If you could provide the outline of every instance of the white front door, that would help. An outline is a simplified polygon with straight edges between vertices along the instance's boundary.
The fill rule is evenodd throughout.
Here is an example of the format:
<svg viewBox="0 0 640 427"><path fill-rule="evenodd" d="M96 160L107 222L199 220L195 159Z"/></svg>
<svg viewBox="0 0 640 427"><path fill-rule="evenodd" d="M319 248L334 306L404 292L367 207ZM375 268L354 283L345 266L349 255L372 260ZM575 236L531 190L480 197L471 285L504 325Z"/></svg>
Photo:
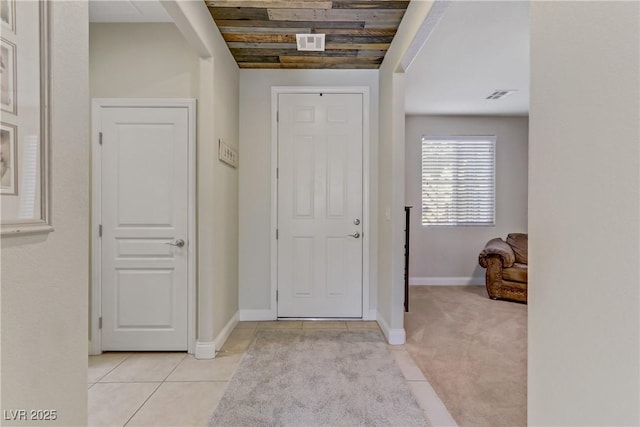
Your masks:
<svg viewBox="0 0 640 427"><path fill-rule="evenodd" d="M278 94L278 101L278 299L278 317L362 318L363 266L362 224L363 204L362 156L363 142L363 94L316 94Z"/></svg>
<svg viewBox="0 0 640 427"><path fill-rule="evenodd" d="M102 136L101 259L101 280L102 350L188 350L188 288L189 244L188 240L189 150L189 108L149 107L101 107L99 126Z"/></svg>

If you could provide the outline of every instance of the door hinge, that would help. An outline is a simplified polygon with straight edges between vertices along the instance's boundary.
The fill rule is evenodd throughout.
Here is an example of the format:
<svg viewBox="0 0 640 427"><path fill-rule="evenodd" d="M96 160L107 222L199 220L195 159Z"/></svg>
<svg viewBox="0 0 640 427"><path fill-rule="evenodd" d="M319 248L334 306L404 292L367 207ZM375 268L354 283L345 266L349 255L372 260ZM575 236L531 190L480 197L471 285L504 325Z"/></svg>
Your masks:
<svg viewBox="0 0 640 427"><path fill-rule="evenodd" d="M99 229L98 228L99 233L99 237L102 237L103 232L103 228L101 223L98 227Z"/></svg>
<svg viewBox="0 0 640 427"><path fill-rule="evenodd" d="M101 317L99 317L98 325L99 329L102 329L103 325L103 318Z"/></svg>
<svg viewBox="0 0 640 427"><path fill-rule="evenodd" d="M103 143L103 133L101 132L99 132L99 144L102 145Z"/></svg>
<svg viewBox="0 0 640 427"><path fill-rule="evenodd" d="M279 122L279 111L277 111L276 114L276 122Z"/></svg>
<svg viewBox="0 0 640 427"><path fill-rule="evenodd" d="M276 179L279 179L279 168L276 168Z"/></svg>
<svg viewBox="0 0 640 427"><path fill-rule="evenodd" d="M280 230L276 229L276 240L278 240L279 236L279 231Z"/></svg>
<svg viewBox="0 0 640 427"><path fill-rule="evenodd" d="M280 291L276 290L276 302L278 301L279 297L279 292Z"/></svg>

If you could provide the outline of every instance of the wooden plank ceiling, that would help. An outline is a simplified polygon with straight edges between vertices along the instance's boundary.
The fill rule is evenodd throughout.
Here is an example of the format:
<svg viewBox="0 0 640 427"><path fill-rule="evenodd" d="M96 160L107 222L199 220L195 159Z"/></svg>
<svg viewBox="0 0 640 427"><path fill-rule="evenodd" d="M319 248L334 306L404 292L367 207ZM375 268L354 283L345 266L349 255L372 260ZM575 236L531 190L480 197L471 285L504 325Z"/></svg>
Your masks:
<svg viewBox="0 0 640 427"><path fill-rule="evenodd" d="M335 69L378 69L390 45L410 1L382 0L204 0L238 65L242 68ZM298 34L325 33L325 52L297 51L296 38Z"/></svg>

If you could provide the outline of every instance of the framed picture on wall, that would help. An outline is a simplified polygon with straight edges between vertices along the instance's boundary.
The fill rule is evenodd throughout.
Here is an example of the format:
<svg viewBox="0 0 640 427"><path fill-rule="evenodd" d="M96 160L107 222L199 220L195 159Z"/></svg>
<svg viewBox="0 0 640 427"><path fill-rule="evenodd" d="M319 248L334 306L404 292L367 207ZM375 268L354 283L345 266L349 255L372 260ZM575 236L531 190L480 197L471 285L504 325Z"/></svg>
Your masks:
<svg viewBox="0 0 640 427"><path fill-rule="evenodd" d="M0 194L5 195L18 195L17 184L17 167L16 138L17 130L16 126L2 122L0 125Z"/></svg>
<svg viewBox="0 0 640 427"><path fill-rule="evenodd" d="M52 231L50 209L49 116L49 26L48 1L26 1L0 0L1 24L3 29L0 48L0 55L2 70L0 97L2 111L0 151L1 156L0 173L0 219L2 235ZM16 20L20 22L20 32L5 33L5 27L11 26L15 29Z"/></svg>
<svg viewBox="0 0 640 427"><path fill-rule="evenodd" d="M15 0L0 0L0 20L3 32L8 31L14 33L16 32L15 23L15 8L16 4Z"/></svg>
<svg viewBox="0 0 640 427"><path fill-rule="evenodd" d="M16 79L17 77L16 62L16 45L3 38L0 38L0 104L2 110L16 115L17 109L16 95L17 87Z"/></svg>

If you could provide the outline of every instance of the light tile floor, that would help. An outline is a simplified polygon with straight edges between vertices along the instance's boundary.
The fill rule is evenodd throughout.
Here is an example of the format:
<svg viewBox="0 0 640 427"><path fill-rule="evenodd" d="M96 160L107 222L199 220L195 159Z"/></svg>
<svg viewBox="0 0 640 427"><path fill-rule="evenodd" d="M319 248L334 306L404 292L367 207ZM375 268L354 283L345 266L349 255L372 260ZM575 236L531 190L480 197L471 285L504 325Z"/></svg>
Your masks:
<svg viewBox="0 0 640 427"><path fill-rule="evenodd" d="M272 322L240 322L236 327L214 359L206 360L197 360L191 355L184 353L108 353L89 357L88 396L88 426L169 426L180 427L205 426L222 396L230 379L258 329L340 329L354 331L366 329L380 330L376 322L342 321L276 321ZM416 398L433 426L455 426L455 423L431 386L403 346L388 346Z"/></svg>

